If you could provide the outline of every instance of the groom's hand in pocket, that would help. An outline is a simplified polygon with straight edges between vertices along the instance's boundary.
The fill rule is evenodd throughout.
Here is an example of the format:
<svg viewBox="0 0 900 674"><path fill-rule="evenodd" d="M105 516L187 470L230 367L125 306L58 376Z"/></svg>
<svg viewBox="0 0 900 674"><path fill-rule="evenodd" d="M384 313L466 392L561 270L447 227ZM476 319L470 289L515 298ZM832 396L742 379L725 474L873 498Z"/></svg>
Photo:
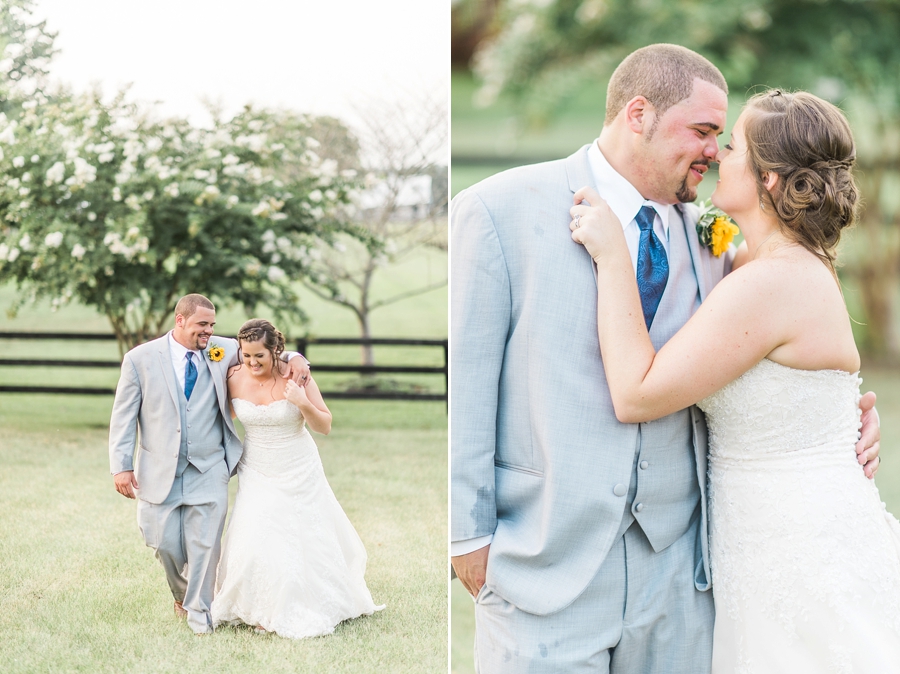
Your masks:
<svg viewBox="0 0 900 674"><path fill-rule="evenodd" d="M880 428L878 414L875 408L876 394L870 391L862 396L859 403L861 418L860 438L856 446L858 461L864 467L864 471L867 477L872 478L880 467Z"/></svg>
<svg viewBox="0 0 900 674"><path fill-rule="evenodd" d="M115 489L120 493L128 498L134 499L135 497L134 489L139 489L138 484L135 478L133 471L126 471L115 474L114 478Z"/></svg>
<svg viewBox="0 0 900 674"><path fill-rule="evenodd" d="M458 578L469 593L474 597L478 594L485 581L486 569L490 545L489 545L467 554L451 557L451 562Z"/></svg>

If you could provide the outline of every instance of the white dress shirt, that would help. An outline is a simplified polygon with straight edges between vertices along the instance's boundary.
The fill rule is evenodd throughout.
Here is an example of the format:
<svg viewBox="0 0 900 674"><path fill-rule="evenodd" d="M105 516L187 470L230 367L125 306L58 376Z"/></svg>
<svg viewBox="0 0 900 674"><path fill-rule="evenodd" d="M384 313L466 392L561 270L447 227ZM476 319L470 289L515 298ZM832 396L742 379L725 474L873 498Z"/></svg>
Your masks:
<svg viewBox="0 0 900 674"><path fill-rule="evenodd" d="M202 364L201 360L203 352L195 350L189 350L175 340L171 331L168 334L168 342L171 359L176 379L181 390L184 391L185 383L185 376L186 354L189 351L194 354L194 365L199 368Z"/></svg>
<svg viewBox="0 0 900 674"><path fill-rule="evenodd" d="M637 189L611 166L600 150L598 138L591 145L588 151L588 160L594 183L599 193L622 223L633 266L637 271L637 259L640 235L640 228L634 219L644 205L649 205L657 212L654 221L654 231L668 253L668 240L669 222L672 206L644 199ZM451 542L451 556L458 556L473 552L492 543L493 534L461 541Z"/></svg>
<svg viewBox="0 0 900 674"><path fill-rule="evenodd" d="M631 256L634 269L637 270L637 258L640 235L640 228L634 219L644 204L652 207L657 213L654 222L654 231L668 253L668 236L670 216L672 206L644 199L637 189L612 167L599 149L599 139L593 142L588 151L588 162L598 191L622 223L627 243Z"/></svg>

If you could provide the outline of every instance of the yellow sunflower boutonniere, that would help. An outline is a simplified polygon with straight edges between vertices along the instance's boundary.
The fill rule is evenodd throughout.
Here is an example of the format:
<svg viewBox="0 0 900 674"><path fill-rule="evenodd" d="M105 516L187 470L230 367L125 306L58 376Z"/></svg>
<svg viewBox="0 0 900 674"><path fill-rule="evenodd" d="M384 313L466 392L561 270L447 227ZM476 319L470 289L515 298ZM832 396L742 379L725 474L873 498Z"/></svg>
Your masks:
<svg viewBox="0 0 900 674"><path fill-rule="evenodd" d="M728 248L734 238L740 231L736 224L720 210L713 206L710 200L699 203L700 215L696 227L701 245L707 247L715 257L721 256Z"/></svg>
<svg viewBox="0 0 900 674"><path fill-rule="evenodd" d="M214 362L218 362L222 360L225 354L224 349L220 346L212 342L209 347L208 352L208 356L210 360Z"/></svg>

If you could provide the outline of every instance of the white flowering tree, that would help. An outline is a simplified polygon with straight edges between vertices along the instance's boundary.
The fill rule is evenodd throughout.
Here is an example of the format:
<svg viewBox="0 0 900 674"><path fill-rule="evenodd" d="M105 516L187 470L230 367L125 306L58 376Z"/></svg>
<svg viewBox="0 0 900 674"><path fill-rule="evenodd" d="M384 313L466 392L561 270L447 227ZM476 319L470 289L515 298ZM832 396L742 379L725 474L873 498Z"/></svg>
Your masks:
<svg viewBox="0 0 900 674"><path fill-rule="evenodd" d="M56 34L48 32L46 28L46 21L34 22L31 16L31 10L34 3L30 0L1 0L0 5L0 111L10 115L18 106L20 99L13 95L14 91L21 95L32 97L39 93L45 84L48 66L55 52L53 43Z"/></svg>
<svg viewBox="0 0 900 674"><path fill-rule="evenodd" d="M153 112L126 101L124 92L107 104L97 92L73 97L63 92L48 100L25 100L17 120L0 113L0 279L13 279L20 290L18 304L48 297L54 307L75 299L106 314L123 350L162 333L170 321L175 302L183 294L196 291L223 302L237 302L249 308L264 302L279 320L304 318L291 284L307 276L312 260L342 232L352 237L357 230L343 217L349 191L355 187L350 173L341 174L334 160L320 160L314 149L318 143L307 134L312 120L297 115L248 108L230 120L217 120L211 129L194 128L182 119L154 119Z"/></svg>
<svg viewBox="0 0 900 674"><path fill-rule="evenodd" d="M315 295L353 311L363 339L371 338L371 313L384 306L445 286L448 279L446 267L437 271L433 279L424 278L397 293L376 298L372 293L373 280L379 269L402 261L424 246L447 250L447 216L448 194L446 159L448 121L445 95L418 91L407 100L371 102L359 112L363 120L361 132L360 165L365 174L364 189L354 200L354 221L369 237L341 237L333 247L320 249L320 255L312 262L313 273L303 282ZM362 364L374 365L372 349L365 344L362 349Z"/></svg>

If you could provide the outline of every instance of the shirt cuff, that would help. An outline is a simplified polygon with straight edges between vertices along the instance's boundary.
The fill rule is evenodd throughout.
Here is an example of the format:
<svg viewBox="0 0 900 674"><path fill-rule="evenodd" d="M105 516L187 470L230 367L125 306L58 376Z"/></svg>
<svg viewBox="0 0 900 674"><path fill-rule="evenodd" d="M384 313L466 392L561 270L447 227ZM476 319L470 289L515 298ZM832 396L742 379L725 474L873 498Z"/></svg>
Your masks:
<svg viewBox="0 0 900 674"><path fill-rule="evenodd" d="M286 362L288 362L295 357L302 357L309 367L311 364L306 357L298 352L286 352Z"/></svg>
<svg viewBox="0 0 900 674"><path fill-rule="evenodd" d="M466 540L451 542L451 556L455 557L473 552L491 544L493 536L493 533L489 535Z"/></svg>

